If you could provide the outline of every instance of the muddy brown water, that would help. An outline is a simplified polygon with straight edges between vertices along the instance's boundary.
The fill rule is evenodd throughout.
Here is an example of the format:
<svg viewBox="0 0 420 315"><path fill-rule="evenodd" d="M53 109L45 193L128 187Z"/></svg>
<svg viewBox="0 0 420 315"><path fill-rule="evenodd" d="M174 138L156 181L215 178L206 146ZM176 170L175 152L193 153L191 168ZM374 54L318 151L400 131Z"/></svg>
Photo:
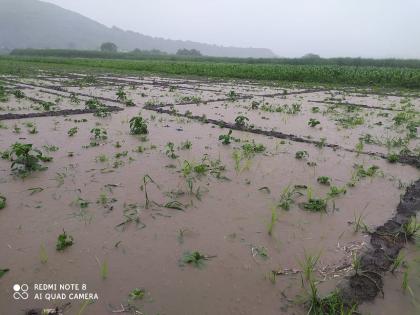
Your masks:
<svg viewBox="0 0 420 315"><path fill-rule="evenodd" d="M382 159L327 148L319 149L312 145L285 141L234 130L233 136L243 141L222 145L217 137L229 131L214 126L141 109L142 116L148 119L149 133L146 142L129 133L128 120L139 113L140 108L127 108L103 119L88 114L63 117L45 117L18 121L21 126L27 121L36 122L38 134L30 134L24 127L19 134L13 132L14 121L2 121L9 129L0 129L0 151L16 142L31 143L45 151L45 145L59 147L57 152L48 152L54 159L45 171L36 172L23 180L10 175L10 161L0 159L0 194L7 197L7 207L0 211L0 268L11 269L0 280L0 314L22 314L29 308L47 308L72 302L66 314L76 314L85 306L84 314L112 314L109 304L116 310L128 301L130 292L136 288L145 288L146 294L142 300L132 301L144 314L306 314L304 307L298 303L304 295L299 274L281 275L273 285L269 278L270 271L298 270L305 253L321 254L317 274L322 294L331 291L344 274L330 271L337 267L349 267L349 248L361 248L369 243L369 236L355 232L351 223L355 215L363 213L366 225L374 227L382 224L393 215L406 186L419 177L419 171L410 166L390 164ZM311 187L315 197L325 197L330 188L317 183L317 176L330 176L334 186L344 186L352 177L354 163L379 166L382 174L361 180L344 194L329 202L327 213L311 213L303 210L297 205L305 200L306 196L299 197L289 211L277 209L278 217L271 236L267 233L272 207L278 203L282 192L288 185L306 185ZM223 173L229 180L218 179L211 175L195 179L194 188L200 187L201 201L187 193L176 198L170 192L187 191L186 181L179 171L184 160L199 162L206 154L213 161L219 159L226 169ZM53 284L74 283L87 285L87 292L96 292L100 299L86 306L82 300L34 301L34 284ZM385 303L398 304L400 312L412 315L415 310L398 289L402 274L397 274L398 281L388 276L385 280ZM247 140L265 145L267 151L241 163L240 170L236 172L232 152ZM146 210L144 192L139 188L146 173L160 186L149 183L147 187L149 199L161 205L175 199L189 207L182 211L165 208L152 204ZM200 269L178 264L183 252L195 250L213 257ZM146 226L142 229L133 222L126 225L124 231L115 227L126 219L123 212L131 203L138 212L138 218ZM55 251L56 238L64 229L75 238L75 244L62 252ZM96 127L105 128L109 137L98 146L86 148L91 140L90 130ZM374 303L363 305L362 310L375 314L395 314L379 298ZM178 159L167 158L165 146L170 140L178 147L188 139L192 144L191 150L175 150ZM13 285L17 283L30 285L29 300L13 299ZM102 193L116 200L105 205L96 202ZM413 262L419 250L413 246L407 248L407 257ZM308 160L297 160L294 153L305 150L309 155ZM109 268L106 279L101 278L100 266L105 261ZM256 253L256 248L266 248L268 256L265 260ZM89 201L88 207L83 209L75 202L79 198ZM66 132L75 125L79 132L71 138ZM144 153L133 152L139 145L145 149ZM30 188L41 187L42 192L32 193ZM419 292L418 285L414 282L411 290ZM115 154L124 152L128 155L117 158ZM218 107L220 113L228 109ZM180 230L185 231L180 239Z"/></svg>

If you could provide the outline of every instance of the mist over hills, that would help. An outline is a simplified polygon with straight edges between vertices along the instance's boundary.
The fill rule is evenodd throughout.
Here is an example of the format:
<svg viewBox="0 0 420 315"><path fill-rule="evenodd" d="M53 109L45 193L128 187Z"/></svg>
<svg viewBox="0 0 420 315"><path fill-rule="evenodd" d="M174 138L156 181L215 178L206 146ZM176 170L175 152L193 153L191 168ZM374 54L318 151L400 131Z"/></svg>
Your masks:
<svg viewBox="0 0 420 315"><path fill-rule="evenodd" d="M52 4L36 0L0 0L0 50L7 51L17 48L36 48L97 50L103 42L114 42L122 51L130 51L135 49L148 50L157 49L172 54L183 48L199 50L203 55L221 57L240 57L271 58L276 56L271 50L263 48L250 48L226 47L195 42L157 38L130 31L125 31L116 27L110 28L84 16Z"/></svg>

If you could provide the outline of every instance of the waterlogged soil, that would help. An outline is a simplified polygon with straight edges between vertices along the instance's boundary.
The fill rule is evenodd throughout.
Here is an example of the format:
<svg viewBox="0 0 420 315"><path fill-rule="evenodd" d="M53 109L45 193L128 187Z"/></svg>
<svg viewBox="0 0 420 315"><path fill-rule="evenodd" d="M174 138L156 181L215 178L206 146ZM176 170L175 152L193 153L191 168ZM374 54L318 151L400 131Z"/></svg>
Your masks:
<svg viewBox="0 0 420 315"><path fill-rule="evenodd" d="M0 280L0 314L23 314L30 308L51 308L71 302L65 314L77 314L84 309L84 314L113 314L129 303L135 305L143 314L307 314L302 302L307 297L301 286L301 262L306 254L321 255L316 270L322 295L330 292L351 270L351 252L364 250L370 241L370 236L354 230L355 217L362 215L364 223L372 229L383 224L393 215L405 188L419 177L420 171L408 165L392 164L382 158L274 138L243 131L233 131L230 145L223 145L218 138L229 131L210 124L139 108L146 104L136 101L137 108L120 105L123 110L103 119L89 114L2 121L0 132L0 151L7 150L14 142L31 143L53 159L46 170L35 172L23 180L11 174L11 161L0 158L0 195L7 197L7 206L0 211L0 269L11 269ZM332 186L346 187L346 192L328 200L327 212L317 213L304 210L302 205L307 199L308 190L302 188L287 212L277 206L285 189L297 185L309 187L313 198L325 198L331 187L317 183L318 176L330 176ZM98 299L89 304L82 300L34 300L33 285L74 283L87 286L86 293L98 293ZM397 273L397 281L393 281L392 275L385 277L385 302L398 305L400 313L413 314L413 308L400 290L401 273ZM204 159L205 163L225 166L219 169L219 176L209 173L194 176L192 194L181 170L186 161L195 166ZM145 137L131 135L128 121L139 113L148 121L149 134ZM179 264L183 253L196 250L209 257L200 268ZM243 153L241 145L253 143L264 145L265 151L236 162L232 156L235 151ZM212 110L208 105L191 106L191 110L209 110L204 112L209 118L214 112L222 114L218 118L230 121L231 102ZM351 187L345 185L354 179L355 164L379 167L374 176L361 178ZM363 305L365 311L374 314L395 314L378 298L373 304ZM74 238L74 244L61 252L56 251L57 236L64 230ZM15 283L29 285L29 300L14 300L13 287ZM93 128L104 128L108 139L97 140L97 146L91 146ZM130 292L137 288L146 290L143 299L129 299ZM407 247L407 261L415 265L416 247ZM148 90L165 98L168 91L148 85ZM163 207L167 203L175 200L182 204L182 210ZM250 121L263 128L262 122L248 110ZM274 207L277 216L270 236L268 231ZM198 91L194 95L210 101L213 95ZM158 78L141 78L140 83L156 82ZM37 133L30 133L28 123L37 125ZM304 159L295 159L298 151L308 153ZM168 150L167 142L174 143L173 158ZM412 283L411 288L415 295L419 291L418 284ZM75 126L78 132L70 137L67 132ZM173 79L161 78L162 82L173 84ZM107 92L98 87L98 96ZM174 105L177 110L190 105ZM271 118L279 113L263 113ZM115 98L115 87L108 94ZM274 270L277 274L276 281L271 278ZM191 142L191 148L186 148L186 141ZM302 129L310 128L302 121ZM280 124L278 130L286 132ZM141 92L140 87L131 93Z"/></svg>

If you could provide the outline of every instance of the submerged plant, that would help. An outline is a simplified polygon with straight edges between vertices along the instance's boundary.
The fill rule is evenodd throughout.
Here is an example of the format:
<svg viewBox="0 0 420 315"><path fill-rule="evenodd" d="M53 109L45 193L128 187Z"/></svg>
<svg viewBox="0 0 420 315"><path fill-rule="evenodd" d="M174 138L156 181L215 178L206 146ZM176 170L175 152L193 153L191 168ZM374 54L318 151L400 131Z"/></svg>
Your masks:
<svg viewBox="0 0 420 315"><path fill-rule="evenodd" d="M221 144L227 145L231 143L231 140L234 138L230 135L232 134L232 130L228 130L230 131L226 134L224 134L220 135L218 139L223 143Z"/></svg>
<svg viewBox="0 0 420 315"><path fill-rule="evenodd" d="M315 127L320 124L320 121L316 119L312 118L310 118L308 122L308 125L311 127Z"/></svg>
<svg viewBox="0 0 420 315"><path fill-rule="evenodd" d="M40 162L49 162L53 158L44 156L42 152L35 148L34 149L32 144L23 144L17 142L11 146L10 153L10 158L12 162L11 167L13 173L19 176L24 177L30 174L31 172L44 170L48 167L43 166Z"/></svg>
<svg viewBox="0 0 420 315"><path fill-rule="evenodd" d="M166 156L167 156L172 159L177 159L178 157L179 156L175 154L174 143L170 142L168 142L165 147L166 152L165 150Z"/></svg>
<svg viewBox="0 0 420 315"><path fill-rule="evenodd" d="M331 181L330 177L326 176L321 176L317 178L318 183L325 185L330 185Z"/></svg>
<svg viewBox="0 0 420 315"><path fill-rule="evenodd" d="M271 216L270 221L268 225L268 233L271 237L273 230L273 229L278 217L277 212L275 207L272 207L271 210Z"/></svg>
<svg viewBox="0 0 420 315"><path fill-rule="evenodd" d="M203 254L202 254L198 251L185 251L181 259L181 263L193 265L195 267L200 268L204 266L206 260L208 260L214 257L215 256L207 256Z"/></svg>
<svg viewBox="0 0 420 315"><path fill-rule="evenodd" d="M242 128L246 127L247 123L249 120L250 119L245 116L241 115L240 115L235 118L235 125L240 128Z"/></svg>
<svg viewBox="0 0 420 315"><path fill-rule="evenodd" d="M61 251L73 245L73 242L74 240L72 236L67 234L63 229L63 233L58 236L56 247L57 251Z"/></svg>
<svg viewBox="0 0 420 315"><path fill-rule="evenodd" d="M6 206L6 199L7 201L6 197L5 197L1 195L0 196L0 210L5 208Z"/></svg>
<svg viewBox="0 0 420 315"><path fill-rule="evenodd" d="M130 128L130 133L135 135L146 134L148 133L148 129L146 121L140 116L136 116L136 117L131 118L129 122Z"/></svg>
<svg viewBox="0 0 420 315"><path fill-rule="evenodd" d="M142 289L136 288L130 292L129 297L130 299L135 300L143 299L145 295L146 292L145 289L141 288Z"/></svg>

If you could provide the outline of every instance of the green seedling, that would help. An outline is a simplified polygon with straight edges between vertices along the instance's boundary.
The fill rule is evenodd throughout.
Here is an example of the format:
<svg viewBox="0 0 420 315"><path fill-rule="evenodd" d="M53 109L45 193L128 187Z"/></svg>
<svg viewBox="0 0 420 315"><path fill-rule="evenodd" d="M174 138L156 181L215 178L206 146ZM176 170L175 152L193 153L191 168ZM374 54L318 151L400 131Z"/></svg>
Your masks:
<svg viewBox="0 0 420 315"><path fill-rule="evenodd" d="M282 192L280 198L280 202L279 200L278 206L284 210L289 210L292 204L294 204L296 198L297 198L303 195L299 190L301 188L299 188L295 186L288 185Z"/></svg>
<svg viewBox="0 0 420 315"><path fill-rule="evenodd" d="M331 183L331 178L327 176L321 176L317 178L317 182L323 185L328 185L328 187Z"/></svg>
<svg viewBox="0 0 420 315"><path fill-rule="evenodd" d="M72 92L70 95L70 102L74 104L79 104L80 102L80 101L77 96L76 93Z"/></svg>
<svg viewBox="0 0 420 315"><path fill-rule="evenodd" d="M170 142L168 142L165 147L166 151L165 152L167 157L171 158L172 159L177 159L178 157L179 156L175 154L174 143Z"/></svg>
<svg viewBox="0 0 420 315"><path fill-rule="evenodd" d="M339 196L341 194L345 194L347 191L348 190L344 187L331 186L330 189L331 190L327 193L330 198L333 198Z"/></svg>
<svg viewBox="0 0 420 315"><path fill-rule="evenodd" d="M148 133L148 129L146 121L140 116L136 116L136 117L131 118L129 122L130 128L130 133L136 135L143 135Z"/></svg>
<svg viewBox="0 0 420 315"><path fill-rule="evenodd" d="M0 267L0 278L2 278L6 273L10 271L10 269L5 268L1 269Z"/></svg>
<svg viewBox="0 0 420 315"><path fill-rule="evenodd" d="M405 223L401 226L401 232L404 236L407 241L415 239L419 234L420 230L420 224L418 221L417 223L416 217L412 216L414 217L410 217L409 221Z"/></svg>
<svg viewBox="0 0 420 315"><path fill-rule="evenodd" d="M232 134L232 130L228 130L230 131L226 134L222 135L219 136L219 141L223 142L221 143L225 145L226 145L230 144L233 138L231 135Z"/></svg>
<svg viewBox="0 0 420 315"><path fill-rule="evenodd" d="M255 144L254 140L252 143L247 143L241 146L244 154L244 157L249 158L253 156L257 153L261 153L265 151L266 149L264 145L260 144Z"/></svg>
<svg viewBox="0 0 420 315"><path fill-rule="evenodd" d="M43 166L40 162L49 162L53 158L44 156L42 152L35 148L34 149L32 144L23 144L17 142L11 146L10 153L10 158L12 162L11 167L13 173L21 177L27 177L31 172L44 170L48 167Z"/></svg>
<svg viewBox="0 0 420 315"><path fill-rule="evenodd" d="M72 236L67 234L63 229L63 233L58 236L56 247L57 251L62 251L69 247L73 245L74 240Z"/></svg>
<svg viewBox="0 0 420 315"><path fill-rule="evenodd" d="M97 141L103 141L107 139L108 138L107 133L107 132L105 129L96 127L96 128L91 129L90 134L91 132L91 139L93 139L96 141L92 142L91 141L91 146L95 146L99 144L98 143Z"/></svg>
<svg viewBox="0 0 420 315"><path fill-rule="evenodd" d="M192 147L192 142L189 140L184 141L186 142L181 142L180 148L182 149L180 150L190 150Z"/></svg>
<svg viewBox="0 0 420 315"><path fill-rule="evenodd" d="M400 252L397 257L393 260L391 267L391 273L394 273L404 262L404 258L405 258L402 252Z"/></svg>
<svg viewBox="0 0 420 315"><path fill-rule="evenodd" d="M1 195L0 196L0 210L5 208L6 206L6 199L7 201L6 197L5 197Z"/></svg>
<svg viewBox="0 0 420 315"><path fill-rule="evenodd" d="M107 261L105 260L101 263L98 258L99 257L95 257L96 260L100 269L100 274L102 279L104 280L108 278L108 276L109 270Z"/></svg>
<svg viewBox="0 0 420 315"><path fill-rule="evenodd" d="M78 131L78 127L73 127L69 129L67 133L69 135L67 136L73 137Z"/></svg>
<svg viewBox="0 0 420 315"><path fill-rule="evenodd" d="M271 210L271 216L270 221L268 225L268 233L271 237L273 230L274 226L277 221L278 217L276 209L276 207L272 207Z"/></svg>
<svg viewBox="0 0 420 315"><path fill-rule="evenodd" d="M312 118L310 118L308 122L308 125L311 127L315 127L320 124L320 121L316 119Z"/></svg>
<svg viewBox="0 0 420 315"><path fill-rule="evenodd" d="M235 91L231 90L228 94L228 96L227 94L229 100L233 102L237 100L239 96Z"/></svg>
<svg viewBox="0 0 420 315"><path fill-rule="evenodd" d="M141 289L137 288L135 288L130 292L129 297L132 300L139 300L143 299L146 293L146 290L142 288Z"/></svg>
<svg viewBox="0 0 420 315"><path fill-rule="evenodd" d="M25 98L25 95L23 91L17 89L12 92L12 93L17 99L21 99Z"/></svg>
<svg viewBox="0 0 420 315"><path fill-rule="evenodd" d="M307 151L297 151L295 154L295 158L298 159L304 159L309 157L309 155Z"/></svg>
<svg viewBox="0 0 420 315"><path fill-rule="evenodd" d="M245 116L241 115L240 115L235 118L235 124L238 128L242 128L246 127L247 123L249 120L250 119Z"/></svg>
<svg viewBox="0 0 420 315"><path fill-rule="evenodd" d="M354 228L354 232L357 233L360 231L367 233L369 232L369 229L367 225L365 224L364 219L364 214L362 213L358 215L357 216L355 212L354 216L354 220L352 223L352 224Z"/></svg>
<svg viewBox="0 0 420 315"><path fill-rule="evenodd" d="M204 266L206 260L208 260L214 257L215 256L210 257L202 254L198 251L188 251L183 254L183 255L181 259L181 263L193 265L195 267L200 268Z"/></svg>
<svg viewBox="0 0 420 315"><path fill-rule="evenodd" d="M399 158L399 155L395 153L392 153L388 155L387 158L387 159L389 163L394 163L398 162Z"/></svg>
<svg viewBox="0 0 420 315"><path fill-rule="evenodd" d="M125 92L123 87L119 87L117 93L116 91L117 100L121 102L125 102L127 100L127 96L126 92Z"/></svg>

